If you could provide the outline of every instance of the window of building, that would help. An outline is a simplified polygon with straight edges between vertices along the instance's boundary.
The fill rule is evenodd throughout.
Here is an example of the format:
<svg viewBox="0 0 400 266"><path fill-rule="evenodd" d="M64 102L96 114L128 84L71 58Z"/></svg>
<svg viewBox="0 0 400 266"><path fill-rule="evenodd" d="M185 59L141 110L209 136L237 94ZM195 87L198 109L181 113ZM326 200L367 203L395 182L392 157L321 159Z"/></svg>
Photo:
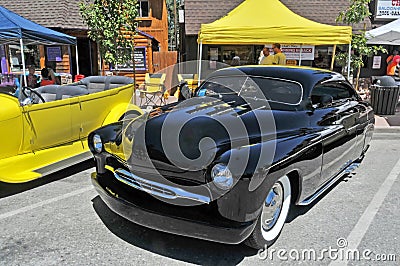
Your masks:
<svg viewBox="0 0 400 266"><path fill-rule="evenodd" d="M142 46L136 46L134 50L135 68L137 70L147 70L146 51L146 47ZM133 71L133 62L134 61L130 60L129 61L122 63L118 64L115 66L111 65L110 68L112 70ZM131 54L132 50L129 48L120 48L119 50L121 54Z"/></svg>
<svg viewBox="0 0 400 266"><path fill-rule="evenodd" d="M147 0L140 0L138 1L139 11L139 17L148 17L149 15L149 1Z"/></svg>
<svg viewBox="0 0 400 266"><path fill-rule="evenodd" d="M237 59L240 65L248 65L256 63L254 53L254 46L250 45L222 45L215 53L215 47L210 47L208 53L209 53L208 58L212 61L217 60L226 64L231 65L237 65Z"/></svg>
<svg viewBox="0 0 400 266"><path fill-rule="evenodd" d="M40 54L39 49L37 45L26 45L28 46L24 46L23 52L24 52L26 70L29 66L34 66L38 71L40 68ZM9 64L11 72L19 72L23 70L21 51L20 46L16 45L9 45Z"/></svg>
<svg viewBox="0 0 400 266"><path fill-rule="evenodd" d="M318 68L325 69L329 69L331 65L333 48L332 46L316 46L315 48L314 61L312 62L312 66ZM340 49L336 50L339 51L339 50Z"/></svg>

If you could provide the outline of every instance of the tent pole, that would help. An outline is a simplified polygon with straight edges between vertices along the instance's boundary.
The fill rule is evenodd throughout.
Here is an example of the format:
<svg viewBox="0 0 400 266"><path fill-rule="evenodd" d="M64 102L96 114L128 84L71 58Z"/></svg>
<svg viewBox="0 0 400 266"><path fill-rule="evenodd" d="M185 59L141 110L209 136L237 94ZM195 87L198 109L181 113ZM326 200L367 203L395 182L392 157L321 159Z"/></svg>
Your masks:
<svg viewBox="0 0 400 266"><path fill-rule="evenodd" d="M300 48L300 55L299 62L299 66L301 66L302 58L302 47L303 47L301 43Z"/></svg>
<svg viewBox="0 0 400 266"><path fill-rule="evenodd" d="M73 70L72 67L72 56L69 56L69 72L71 75L71 79L72 77ZM71 45L68 45L68 55L71 55Z"/></svg>
<svg viewBox="0 0 400 266"><path fill-rule="evenodd" d="M199 72L199 67L200 53L200 43L198 43L197 56L197 67L196 65L197 69L197 75Z"/></svg>
<svg viewBox="0 0 400 266"><path fill-rule="evenodd" d="M25 86L28 86L27 82L26 73L25 59L23 47L23 41L21 37L20 41L21 53L21 57L23 69L23 74L24 82Z"/></svg>
<svg viewBox="0 0 400 266"><path fill-rule="evenodd" d="M351 43L349 43L348 59L348 67L347 65L348 69L347 78L352 85L353 83L354 82L349 80L350 78L351 61Z"/></svg>
<svg viewBox="0 0 400 266"><path fill-rule="evenodd" d="M330 70L333 71L335 59L336 49L336 43L333 47L332 58Z"/></svg>
<svg viewBox="0 0 400 266"><path fill-rule="evenodd" d="M197 57L197 63L199 61L200 57L200 43L198 43ZM199 66L197 64L197 70Z"/></svg>
<svg viewBox="0 0 400 266"><path fill-rule="evenodd" d="M77 45L75 45L76 51L76 60L77 74L76 72L77 76L80 72L79 69L79 64L78 60L79 58L78 53L78 49Z"/></svg>
<svg viewBox="0 0 400 266"><path fill-rule="evenodd" d="M199 45L200 46L199 59L198 61L199 65L198 82L198 88L200 85L201 76L202 66L202 55L203 49L202 40Z"/></svg>

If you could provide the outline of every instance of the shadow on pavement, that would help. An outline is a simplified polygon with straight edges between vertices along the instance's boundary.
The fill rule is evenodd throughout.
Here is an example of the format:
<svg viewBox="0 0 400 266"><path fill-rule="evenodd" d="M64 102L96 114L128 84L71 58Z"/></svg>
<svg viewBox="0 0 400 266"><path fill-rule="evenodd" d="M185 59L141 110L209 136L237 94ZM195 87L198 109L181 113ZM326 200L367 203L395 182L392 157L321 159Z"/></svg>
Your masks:
<svg viewBox="0 0 400 266"><path fill-rule="evenodd" d="M387 116L386 119L389 125L392 126L400 126L400 114L398 114L391 116Z"/></svg>
<svg viewBox="0 0 400 266"><path fill-rule="evenodd" d="M0 198L4 198L10 196L38 187L42 186L49 183L62 179L80 172L86 170L95 166L93 159L88 160L83 162L69 167L61 170L54 173L29 182L15 184L9 183L0 182Z"/></svg>
<svg viewBox="0 0 400 266"><path fill-rule="evenodd" d="M248 247L243 244L235 245L229 245L212 242L186 237L170 234L143 227L127 220L110 210L98 195L92 200L94 209L107 228L116 236L130 244L157 254L170 258L190 263L205 265L235 265L239 263L246 257L256 255L257 251Z"/></svg>
<svg viewBox="0 0 400 266"><path fill-rule="evenodd" d="M337 181L310 204L305 206L293 205L292 203L291 208L289 214L287 218L286 223L290 223L298 217L305 214L315 206L321 200L341 183L343 182L347 182L356 174L354 173L350 173L352 174L347 174L342 177Z"/></svg>

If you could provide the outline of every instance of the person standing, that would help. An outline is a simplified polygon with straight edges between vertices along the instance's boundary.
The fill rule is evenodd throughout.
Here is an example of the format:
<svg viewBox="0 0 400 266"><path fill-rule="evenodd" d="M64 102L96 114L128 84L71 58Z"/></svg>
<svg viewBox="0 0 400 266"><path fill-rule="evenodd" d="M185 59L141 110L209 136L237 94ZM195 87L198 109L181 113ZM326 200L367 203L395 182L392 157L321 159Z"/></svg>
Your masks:
<svg viewBox="0 0 400 266"><path fill-rule="evenodd" d="M272 46L272 48L274 52L274 60L273 64L278 65L286 65L286 56L281 50L281 45L278 43L274 43Z"/></svg>
<svg viewBox="0 0 400 266"><path fill-rule="evenodd" d="M234 56L231 62L231 66L240 66L240 57L238 56Z"/></svg>
<svg viewBox="0 0 400 266"><path fill-rule="evenodd" d="M259 65L264 57L264 54L262 49L260 52L260 54L258 58L258 63Z"/></svg>
<svg viewBox="0 0 400 266"><path fill-rule="evenodd" d="M395 75L395 69L398 62L397 62L394 60L397 55L398 58L398 52L397 50L393 50L392 55L388 56L386 60L387 64L387 75L391 76Z"/></svg>
<svg viewBox="0 0 400 266"><path fill-rule="evenodd" d="M271 65L273 64L275 59L274 56L275 55L271 55L268 47L266 46L265 45L262 51L263 51L263 56L260 62L260 65Z"/></svg>
<svg viewBox="0 0 400 266"><path fill-rule="evenodd" d="M394 70L394 74L393 78L396 80L394 81L400 81L400 60L397 60L397 64L394 69L396 70Z"/></svg>

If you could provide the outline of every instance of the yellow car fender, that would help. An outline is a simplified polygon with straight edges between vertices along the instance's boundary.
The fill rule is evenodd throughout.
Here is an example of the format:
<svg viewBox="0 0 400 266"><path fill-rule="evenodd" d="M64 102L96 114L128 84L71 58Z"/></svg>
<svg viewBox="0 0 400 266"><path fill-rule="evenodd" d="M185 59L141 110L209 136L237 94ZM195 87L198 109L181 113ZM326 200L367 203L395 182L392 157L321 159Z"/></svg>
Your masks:
<svg viewBox="0 0 400 266"><path fill-rule="evenodd" d="M107 116L103 123L103 126L109 124L113 123L122 119L124 115L129 114L136 114L140 115L143 114L143 110L141 109L137 106L133 104L128 104L128 105L124 103L125 104L120 104L114 107L111 111Z"/></svg>
<svg viewBox="0 0 400 266"><path fill-rule="evenodd" d="M21 112L21 108L17 98L10 96L12 95L2 94L0 96L1 107L0 118L0 159L7 158L7 157L16 156L21 148L22 142L24 135L23 121ZM27 132L25 137L29 137Z"/></svg>

